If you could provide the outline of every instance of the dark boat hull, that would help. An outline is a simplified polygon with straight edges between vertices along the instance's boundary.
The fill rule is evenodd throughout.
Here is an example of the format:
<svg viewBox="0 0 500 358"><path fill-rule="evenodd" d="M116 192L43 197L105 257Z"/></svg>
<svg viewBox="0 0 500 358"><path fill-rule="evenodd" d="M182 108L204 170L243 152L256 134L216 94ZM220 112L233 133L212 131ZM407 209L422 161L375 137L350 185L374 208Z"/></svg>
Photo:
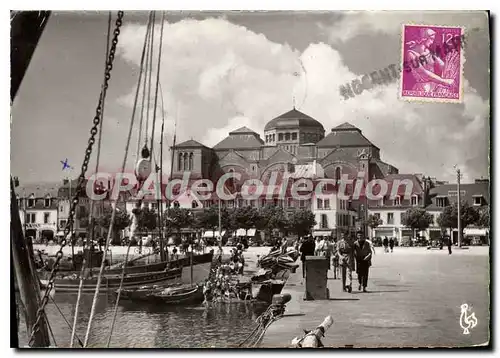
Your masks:
<svg viewBox="0 0 500 358"><path fill-rule="evenodd" d="M122 287L127 289L136 288L146 285L151 285L161 283L171 283L181 280L182 269L178 268L172 270L148 273L144 274L125 275ZM58 292L73 293L78 293L80 282L80 278L56 278L54 282L56 291ZM109 276L103 276L101 281L100 292L105 293L116 291L120 286L121 276L117 275ZM97 285L97 276L83 280L82 293L94 293ZM41 283L45 283L43 279Z"/></svg>
<svg viewBox="0 0 500 358"><path fill-rule="evenodd" d="M170 294L162 294L162 291L166 288L156 288L136 289L138 290L130 289L122 290L120 297L122 299L139 302L156 303L163 305L190 305L202 303L204 299L203 288L200 284L199 286L193 287L187 289L179 288L172 288L173 292Z"/></svg>
<svg viewBox="0 0 500 358"><path fill-rule="evenodd" d="M177 260L167 261L143 265L131 266L127 266L126 270L126 274L142 274L163 271L169 266L173 269L174 268L179 268L186 267L190 265L190 261L189 257L185 257ZM213 259L213 253L206 253L208 254L196 255L193 258L193 265L201 264L206 263L211 263ZM105 269L104 275L121 275L122 271L122 268L116 268L112 269ZM74 274L79 275L81 271L68 271L60 270L66 275L70 275ZM92 271L93 274L97 274L99 272L99 268L93 268Z"/></svg>

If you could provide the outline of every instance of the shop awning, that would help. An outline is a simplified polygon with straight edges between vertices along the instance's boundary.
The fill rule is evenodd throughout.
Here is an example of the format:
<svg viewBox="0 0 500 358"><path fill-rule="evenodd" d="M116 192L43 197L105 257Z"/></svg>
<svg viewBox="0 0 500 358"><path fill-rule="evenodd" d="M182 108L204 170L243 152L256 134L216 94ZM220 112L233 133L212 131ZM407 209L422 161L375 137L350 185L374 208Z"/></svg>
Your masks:
<svg viewBox="0 0 500 358"><path fill-rule="evenodd" d="M331 236L332 234L332 230L328 229L329 230L315 230L313 231L313 235L314 237L323 236Z"/></svg>
<svg viewBox="0 0 500 358"><path fill-rule="evenodd" d="M203 238L218 238L220 236L224 236L224 235L226 231L224 230L222 231L222 235L219 235L219 231L217 230L215 231L205 231L203 235Z"/></svg>
<svg viewBox="0 0 500 358"><path fill-rule="evenodd" d="M467 236L485 236L488 234L488 230L484 228L465 228L464 231L464 235Z"/></svg>
<svg viewBox="0 0 500 358"><path fill-rule="evenodd" d="M248 236L249 237L254 237L256 233L256 229L247 229L249 230L242 229L238 229L235 234L235 236L240 237Z"/></svg>

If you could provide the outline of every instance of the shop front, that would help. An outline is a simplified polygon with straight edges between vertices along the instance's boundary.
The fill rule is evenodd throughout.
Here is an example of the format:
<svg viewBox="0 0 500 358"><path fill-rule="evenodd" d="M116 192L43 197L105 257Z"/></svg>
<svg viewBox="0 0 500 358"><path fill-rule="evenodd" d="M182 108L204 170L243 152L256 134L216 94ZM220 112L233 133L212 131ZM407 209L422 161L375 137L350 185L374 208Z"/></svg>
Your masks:
<svg viewBox="0 0 500 358"><path fill-rule="evenodd" d="M26 223L26 237L31 237L35 242L39 241L46 242L53 241L57 230L56 224L46 224L30 223Z"/></svg>

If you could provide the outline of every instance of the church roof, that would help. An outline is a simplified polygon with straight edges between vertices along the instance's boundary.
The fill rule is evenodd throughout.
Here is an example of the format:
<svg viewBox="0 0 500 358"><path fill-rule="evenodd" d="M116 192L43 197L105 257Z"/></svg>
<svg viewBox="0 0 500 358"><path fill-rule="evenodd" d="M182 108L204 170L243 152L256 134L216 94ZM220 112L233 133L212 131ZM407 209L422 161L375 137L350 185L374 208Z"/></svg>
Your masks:
<svg viewBox="0 0 500 358"><path fill-rule="evenodd" d="M183 148L202 147L206 147L206 146L192 139L188 140L176 145L175 147L178 148Z"/></svg>
<svg viewBox="0 0 500 358"><path fill-rule="evenodd" d="M323 126L320 122L309 116L299 111L294 108L290 111L283 114L273 119L267 123L265 127L265 131L281 127L285 128L298 127L315 127L324 130Z"/></svg>
<svg viewBox="0 0 500 358"><path fill-rule="evenodd" d="M357 146L361 147L366 146L372 146L378 148L365 137L360 129L356 127L349 123L346 122L334 128L332 128L331 132L327 136L317 143L317 147L336 147Z"/></svg>
<svg viewBox="0 0 500 358"><path fill-rule="evenodd" d="M256 132L252 130L245 126L242 127L237 129L229 133L230 135L233 134L251 134L256 133Z"/></svg>
<svg viewBox="0 0 500 358"><path fill-rule="evenodd" d="M351 124L347 122L345 122L333 128L332 131L340 131L349 130L353 130L361 132L360 129Z"/></svg>
<svg viewBox="0 0 500 358"><path fill-rule="evenodd" d="M213 147L214 150L221 149L243 149L260 148L264 143L259 134L250 129L246 127L242 127L238 129L229 133L229 136L224 139Z"/></svg>

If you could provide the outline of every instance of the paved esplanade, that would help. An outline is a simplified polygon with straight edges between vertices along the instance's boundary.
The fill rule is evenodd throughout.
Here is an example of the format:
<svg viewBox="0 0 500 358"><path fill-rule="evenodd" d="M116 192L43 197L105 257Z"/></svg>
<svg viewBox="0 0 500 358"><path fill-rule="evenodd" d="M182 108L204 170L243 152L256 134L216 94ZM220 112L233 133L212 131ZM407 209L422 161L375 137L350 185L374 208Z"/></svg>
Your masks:
<svg viewBox="0 0 500 358"><path fill-rule="evenodd" d="M329 274L330 301L302 301L304 287L300 268L296 273L291 275L283 291L292 293L292 300L287 306L286 314L295 315L281 319L271 325L262 342L262 347L274 347L288 345L295 336L301 336L304 329L313 329L328 315L332 315L334 323L326 333L323 343L327 346L337 346L354 345L354 347L401 346L468 346L487 343L489 334L489 247L472 247L467 250L454 250L450 256L446 249L429 251L424 248L403 248L395 247L393 254L384 254L382 248L378 248L371 267L367 294L358 292L357 275L353 273L353 294L341 292L341 280L334 280L331 270ZM460 306L465 303L469 304L479 323L471 331L469 335L464 335L459 320L461 311Z"/></svg>

